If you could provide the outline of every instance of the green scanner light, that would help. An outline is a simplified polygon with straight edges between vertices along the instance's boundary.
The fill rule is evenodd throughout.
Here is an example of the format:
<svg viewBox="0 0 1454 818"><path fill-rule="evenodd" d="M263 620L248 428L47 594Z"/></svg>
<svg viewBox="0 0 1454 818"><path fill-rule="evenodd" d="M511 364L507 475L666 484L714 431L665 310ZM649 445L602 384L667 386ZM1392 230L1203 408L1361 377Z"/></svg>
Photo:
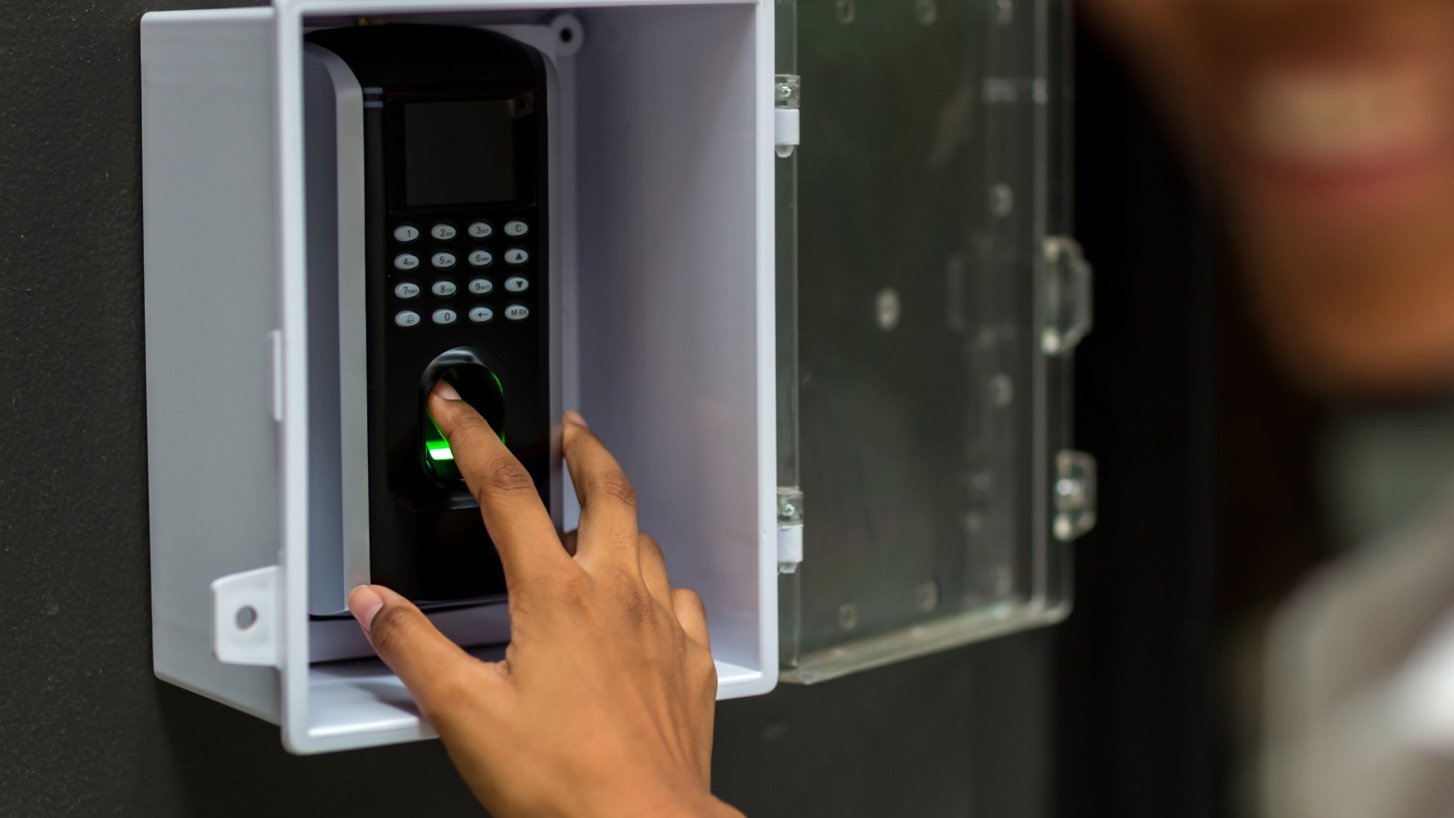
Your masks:
<svg viewBox="0 0 1454 818"><path fill-rule="evenodd" d="M426 432L425 443L426 453L431 461L454 461L454 456L447 440L431 415L429 419L429 427Z"/></svg>

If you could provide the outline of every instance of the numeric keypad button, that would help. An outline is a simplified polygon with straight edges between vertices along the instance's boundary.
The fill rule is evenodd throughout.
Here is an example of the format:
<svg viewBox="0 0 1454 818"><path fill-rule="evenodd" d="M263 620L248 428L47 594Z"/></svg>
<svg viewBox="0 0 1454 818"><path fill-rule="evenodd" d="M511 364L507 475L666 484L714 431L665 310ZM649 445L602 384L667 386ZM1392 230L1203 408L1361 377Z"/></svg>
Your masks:
<svg viewBox="0 0 1454 818"><path fill-rule="evenodd" d="M467 232L470 237L477 239L482 239L489 238L493 233L493 228L488 222L482 221L477 221L470 224L467 229Z"/></svg>
<svg viewBox="0 0 1454 818"><path fill-rule="evenodd" d="M421 319L419 313L409 310L398 312L393 319L397 326L406 328L415 326L419 324Z"/></svg>
<svg viewBox="0 0 1454 818"><path fill-rule="evenodd" d="M478 295L487 295L493 291L493 284L491 280L483 278L477 278L471 280L468 284L468 289L471 294Z"/></svg>
<svg viewBox="0 0 1454 818"><path fill-rule="evenodd" d="M526 222L519 220L510 220L504 226L504 234L511 237L518 237L526 235L529 231L529 227Z"/></svg>
<svg viewBox="0 0 1454 818"><path fill-rule="evenodd" d="M432 255L431 262L434 268L439 269L449 269L454 267L457 262L456 256L448 252L439 252Z"/></svg>
<svg viewBox="0 0 1454 818"><path fill-rule="evenodd" d="M522 320L528 317L530 313L529 308L522 304L513 304L506 307L504 313L506 318L512 321L517 321Z"/></svg>
<svg viewBox="0 0 1454 818"><path fill-rule="evenodd" d="M454 282L446 280L435 281L431 288L432 293L438 297L448 297L452 296L457 292L457 288Z"/></svg>
<svg viewBox="0 0 1454 818"><path fill-rule="evenodd" d="M396 241L403 243L409 243L417 240L419 236L419 232L418 228L412 225L405 224L395 228L393 235Z"/></svg>
<svg viewBox="0 0 1454 818"><path fill-rule="evenodd" d="M404 253L396 256L393 262L395 269L402 271L410 271L418 268L420 261L419 257L411 253Z"/></svg>
<svg viewBox="0 0 1454 818"><path fill-rule="evenodd" d="M395 286L394 291L395 296L404 300L412 299L416 297L420 294L420 287L416 284L412 282L401 282Z"/></svg>
<svg viewBox="0 0 1454 818"><path fill-rule="evenodd" d="M493 262L493 255L488 250L480 249L476 249L471 252L467 258L470 265L476 267L489 267Z"/></svg>
<svg viewBox="0 0 1454 818"><path fill-rule="evenodd" d="M455 227L446 223L440 223L434 225L431 229L431 236L435 239L441 241L446 241L454 239L457 231Z"/></svg>
<svg viewBox="0 0 1454 818"><path fill-rule="evenodd" d="M432 316L433 322L437 325L450 325L456 322L457 318L457 314L453 309L441 309L435 310Z"/></svg>
<svg viewBox="0 0 1454 818"><path fill-rule="evenodd" d="M520 265L526 263L529 259L529 254L526 250L519 248L511 248L506 251L504 257L507 264L514 265Z"/></svg>
<svg viewBox="0 0 1454 818"><path fill-rule="evenodd" d="M484 306L478 306L471 309L468 314L469 320L474 323L487 323L493 319L494 315L492 308Z"/></svg>
<svg viewBox="0 0 1454 818"><path fill-rule="evenodd" d="M504 281L504 288L507 292L518 293L526 291L529 287L529 282L526 278L519 276L511 276Z"/></svg>

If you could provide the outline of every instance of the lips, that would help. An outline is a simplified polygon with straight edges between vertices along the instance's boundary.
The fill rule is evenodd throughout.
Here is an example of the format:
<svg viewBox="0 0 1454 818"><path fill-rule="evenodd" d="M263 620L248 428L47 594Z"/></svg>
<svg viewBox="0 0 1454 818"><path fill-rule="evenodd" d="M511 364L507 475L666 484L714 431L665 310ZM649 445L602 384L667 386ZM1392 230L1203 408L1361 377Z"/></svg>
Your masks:
<svg viewBox="0 0 1454 818"><path fill-rule="evenodd" d="M1245 88L1243 126L1233 140L1241 146L1242 172L1267 194L1296 197L1300 206L1357 212L1391 208L1412 201L1444 180L1454 168L1454 68L1445 54L1389 61L1372 59L1265 69L1250 75Z"/></svg>
<svg viewBox="0 0 1454 818"><path fill-rule="evenodd" d="M1440 96L1445 83L1434 80L1421 64L1394 70L1374 68L1289 72L1268 76L1254 86L1250 101L1252 131L1259 148L1272 160L1315 168L1334 168L1383 162L1389 157L1428 153L1440 147L1448 139L1441 110L1454 101Z"/></svg>

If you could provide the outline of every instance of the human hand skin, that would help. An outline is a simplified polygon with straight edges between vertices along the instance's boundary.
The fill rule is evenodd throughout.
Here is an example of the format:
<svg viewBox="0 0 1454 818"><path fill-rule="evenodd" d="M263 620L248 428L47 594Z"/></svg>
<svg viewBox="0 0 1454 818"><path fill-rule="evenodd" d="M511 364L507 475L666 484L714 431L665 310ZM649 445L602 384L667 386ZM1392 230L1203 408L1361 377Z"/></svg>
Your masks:
<svg viewBox="0 0 1454 818"><path fill-rule="evenodd" d="M436 728L454 764L475 795L497 818L595 818L677 816L742 817L740 813L710 795L710 757L717 679L709 648L705 608L695 592L671 588L660 547L638 529L634 489L615 459L577 413L566 413L562 449L581 503L580 527L561 541L529 475L484 420L443 381L428 398L429 410L448 441L503 562L508 589L512 639L502 662L476 660L438 632L411 602L383 586L359 586L347 602L380 658L403 680L426 719Z"/></svg>

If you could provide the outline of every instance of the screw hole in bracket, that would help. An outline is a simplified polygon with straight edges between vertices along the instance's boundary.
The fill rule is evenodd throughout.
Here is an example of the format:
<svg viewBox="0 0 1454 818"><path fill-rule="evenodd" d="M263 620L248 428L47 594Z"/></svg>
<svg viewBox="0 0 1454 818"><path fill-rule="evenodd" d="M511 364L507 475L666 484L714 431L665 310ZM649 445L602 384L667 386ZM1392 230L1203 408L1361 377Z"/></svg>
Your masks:
<svg viewBox="0 0 1454 818"><path fill-rule="evenodd" d="M238 630L242 631L246 631L250 629L257 623L258 617L257 609L250 605L245 605L237 610L234 618L234 622Z"/></svg>

